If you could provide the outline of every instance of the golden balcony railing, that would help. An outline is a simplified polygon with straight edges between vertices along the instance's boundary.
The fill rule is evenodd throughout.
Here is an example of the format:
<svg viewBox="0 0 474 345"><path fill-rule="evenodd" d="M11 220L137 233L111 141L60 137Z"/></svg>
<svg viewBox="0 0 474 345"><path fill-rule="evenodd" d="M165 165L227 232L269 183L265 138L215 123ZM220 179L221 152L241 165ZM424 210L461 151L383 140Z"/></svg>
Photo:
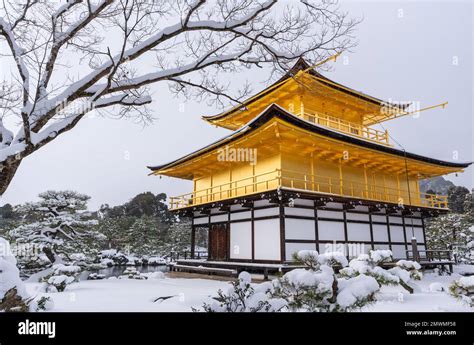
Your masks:
<svg viewBox="0 0 474 345"><path fill-rule="evenodd" d="M227 183L199 190L176 197L170 197L170 209L175 210L180 208L208 203L270 190L282 187L331 195L335 195L397 204L447 209L448 205L447 196L416 192L393 188L372 184L367 184L355 181L319 175L306 174L288 170L275 169L270 171Z"/></svg>
<svg viewBox="0 0 474 345"><path fill-rule="evenodd" d="M296 113L296 116L300 117L309 122L333 129L340 132L362 138L374 142L388 146L392 146L389 142L389 136L387 130L381 131L365 126L347 121L342 119L324 114L306 108Z"/></svg>

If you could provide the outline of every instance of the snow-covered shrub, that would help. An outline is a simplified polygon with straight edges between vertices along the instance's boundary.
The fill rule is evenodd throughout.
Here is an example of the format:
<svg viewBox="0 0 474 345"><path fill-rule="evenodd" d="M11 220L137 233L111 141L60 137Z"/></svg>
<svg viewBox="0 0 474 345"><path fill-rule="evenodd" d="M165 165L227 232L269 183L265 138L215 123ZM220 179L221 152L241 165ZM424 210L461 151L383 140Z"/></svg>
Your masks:
<svg viewBox="0 0 474 345"><path fill-rule="evenodd" d="M354 278L346 279L342 278L338 280L338 292L334 311L347 311L360 308L375 300L375 294L380 288L376 280L372 277L362 274Z"/></svg>
<svg viewBox="0 0 474 345"><path fill-rule="evenodd" d="M298 262L307 264L307 269L295 269L287 273L282 277L273 282L274 288L271 295L283 299L287 302L289 310L294 311L330 312L347 311L359 308L374 300L375 294L379 289L379 285L374 278L361 274L355 277L343 277L338 278L332 267L343 267L347 265L347 260L343 254L338 252L333 252L320 255L315 251L301 251L296 254L296 258Z"/></svg>
<svg viewBox="0 0 474 345"><path fill-rule="evenodd" d="M147 260L147 264L152 266L159 265L165 265L167 263L166 259L165 259L161 257L149 257Z"/></svg>
<svg viewBox="0 0 474 345"><path fill-rule="evenodd" d="M210 304L206 303L203 306L203 310L207 312L272 312L279 311L287 305L284 300L270 297L269 292L272 287L270 282L252 286L250 273L245 272L241 272L238 277L237 281L231 283L231 287L225 292L220 289L217 291L218 297L213 297L214 301ZM197 309L193 309L194 311L198 311Z"/></svg>
<svg viewBox="0 0 474 345"><path fill-rule="evenodd" d="M105 279L105 275L104 274L92 273L88 275L87 280L100 280Z"/></svg>
<svg viewBox="0 0 474 345"><path fill-rule="evenodd" d="M122 278L135 279L142 280L147 279L147 276L146 276L142 274L134 267L127 267L123 272L123 273L119 278L124 279Z"/></svg>
<svg viewBox="0 0 474 345"><path fill-rule="evenodd" d="M47 297L43 296L36 301L36 311L46 311L50 310L54 308L54 303L50 297Z"/></svg>
<svg viewBox="0 0 474 345"><path fill-rule="evenodd" d="M289 310L296 311L302 310L307 311L329 311L331 304L335 302L335 291L337 291L337 280L331 267L324 265L314 269L295 269L287 273L282 277L274 281L274 288L272 295L283 299L287 302Z"/></svg>
<svg viewBox="0 0 474 345"><path fill-rule="evenodd" d="M405 260L401 260L396 263L395 267L387 270L381 266L392 262L392 252L389 250L372 250L367 254L362 254L350 261L349 266L341 269L339 273L344 277L355 277L361 274L373 277L377 281L380 286L385 285L400 285L413 294L414 287L412 284L413 280L421 280L421 274L418 270L422 267L417 262Z"/></svg>
<svg viewBox="0 0 474 345"><path fill-rule="evenodd" d="M75 280L74 277L68 276L63 274L61 275L54 275L50 276L47 280L47 282L49 285L47 289L48 292L62 292L66 289L67 285L71 284Z"/></svg>
<svg viewBox="0 0 474 345"><path fill-rule="evenodd" d="M29 311L29 305L28 296L24 287L23 283L20 278L19 270L16 265L16 259L11 253L9 243L4 238L0 237L0 311Z"/></svg>
<svg viewBox="0 0 474 345"><path fill-rule="evenodd" d="M129 266L133 266L142 265L143 263L142 259L138 257L130 255L126 256L126 261L127 259L126 265Z"/></svg>
<svg viewBox="0 0 474 345"><path fill-rule="evenodd" d="M67 286L75 281L82 269L79 266L73 265L56 264L52 266L53 272L47 276L43 277L41 281L48 283L47 292L61 292L65 290Z"/></svg>
<svg viewBox="0 0 474 345"><path fill-rule="evenodd" d="M333 267L343 267L347 266L348 262L347 259L343 253L339 252L333 252L326 252L322 254L319 254L318 259L318 263L322 265L327 265Z"/></svg>
<svg viewBox="0 0 474 345"><path fill-rule="evenodd" d="M462 277L459 279L452 282L448 289L450 294L468 305L474 308L474 276L469 276L467 277Z"/></svg>
<svg viewBox="0 0 474 345"><path fill-rule="evenodd" d="M111 267L114 265L114 261L113 260L108 258L105 258L100 261L100 265L104 267L104 268Z"/></svg>
<svg viewBox="0 0 474 345"><path fill-rule="evenodd" d="M114 265L123 265L127 264L129 260L128 260L126 255L124 253L120 252L115 249L107 249L109 250L104 250L99 253L100 262L105 264L109 267L110 267Z"/></svg>

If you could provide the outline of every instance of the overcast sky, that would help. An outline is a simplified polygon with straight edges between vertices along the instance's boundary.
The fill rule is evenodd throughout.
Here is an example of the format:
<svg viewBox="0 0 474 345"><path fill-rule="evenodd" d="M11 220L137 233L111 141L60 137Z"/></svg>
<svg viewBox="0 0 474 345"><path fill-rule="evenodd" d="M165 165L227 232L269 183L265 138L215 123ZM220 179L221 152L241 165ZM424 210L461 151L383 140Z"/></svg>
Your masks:
<svg viewBox="0 0 474 345"><path fill-rule="evenodd" d="M373 1L345 1L340 5L354 16L364 18L357 30L358 46L334 63L333 71L325 73L329 78L360 91L387 100L420 102L421 108L449 100L448 108L423 112L419 118L408 117L394 120L384 124L392 136L409 151L445 160L454 160L473 161L473 30L473 4L469 1L387 1L382 3ZM95 209L103 203L113 205L122 204L140 192L151 191L155 193L164 192L170 196L190 192L193 185L189 182L165 177L161 178L148 176L146 166L165 163L206 145L227 134L227 130L213 127L201 120L201 116L218 113L217 109L191 101L183 104L184 100L173 98L165 84L153 86L154 96L153 109L158 120L145 128L130 121L92 117L84 120L71 131L58 138L23 161L13 181L0 202L16 204L35 199L38 193L47 190L73 189L91 196L90 208ZM463 174L447 176L453 182L470 188L474 185L472 168L468 168ZM267 78L266 70L258 70L248 76L257 92L265 86L260 82Z"/></svg>

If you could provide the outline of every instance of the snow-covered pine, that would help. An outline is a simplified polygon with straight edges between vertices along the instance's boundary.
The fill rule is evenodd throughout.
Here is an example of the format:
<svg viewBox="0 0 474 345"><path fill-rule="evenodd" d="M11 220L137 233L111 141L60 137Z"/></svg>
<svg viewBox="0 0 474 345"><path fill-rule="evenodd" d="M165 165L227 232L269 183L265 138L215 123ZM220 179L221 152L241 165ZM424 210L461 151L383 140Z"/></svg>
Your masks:
<svg viewBox="0 0 474 345"><path fill-rule="evenodd" d="M468 276L466 277L462 277L456 280L451 283L448 288L450 294L456 298L457 298L469 306L474 307L474 276Z"/></svg>
<svg viewBox="0 0 474 345"><path fill-rule="evenodd" d="M203 311L214 312L270 311L299 311L322 312L343 312L358 309L374 301L376 292L379 291L379 285L373 277L362 274L352 277L338 276L329 264L338 267L347 265L347 260L343 259L341 253L331 253L320 256L317 251L305 250L295 254L299 261L306 264L306 268L294 269L286 273L280 278L260 284L252 284L250 275L246 272L241 273L237 281L233 282L226 292L220 290L212 303L204 303Z"/></svg>
<svg viewBox="0 0 474 345"><path fill-rule="evenodd" d="M401 260L395 263L395 267L386 270L382 265L393 262L391 250L372 250L367 254L360 254L357 258L350 260L348 267L343 268L338 272L344 277L355 277L361 275L361 274L373 277L377 281L380 286L385 285L400 285L412 294L414 290L413 281L420 280L422 276L419 270L421 267L417 262L405 260Z"/></svg>
<svg viewBox="0 0 474 345"><path fill-rule="evenodd" d="M40 201L31 203L27 203L18 207L17 211L23 215L23 223L9 232L10 237L19 245L24 245L25 252L19 257L19 264L25 274L31 274L59 262L84 261L76 259L85 256L91 260L96 257L100 242L104 238L92 227L97 223L86 210L89 197L73 191L48 191L39 195Z"/></svg>
<svg viewBox="0 0 474 345"><path fill-rule="evenodd" d="M472 191L464 196L463 212L454 212L439 216L428 221L426 229L426 238L428 247L432 249L449 250L453 249L458 261L467 264L474 264L474 213L473 200L474 194Z"/></svg>
<svg viewBox="0 0 474 345"><path fill-rule="evenodd" d="M4 83L6 92L0 92L0 106L7 111L0 118L0 196L4 193L19 167L22 160L73 128L91 111L116 108L108 113L121 118L133 117L144 123L152 121L154 116L146 106L152 101L148 85L161 82L168 83L176 94L203 99L224 107L237 104L249 95L249 85L237 90L228 83L229 75L265 64L276 70L287 69L302 55L312 61L320 60L350 47L354 44L351 34L357 21L352 20L331 1L311 0L293 2L283 11L275 11L277 0L253 1L242 0L213 2L180 0L151 1L147 0L120 1L106 0L78 1L26 1L7 0L2 2L0 13L0 40L5 41L6 49L0 57L2 65L11 65L14 72ZM143 60L151 57L155 63L144 69Z"/></svg>
<svg viewBox="0 0 474 345"><path fill-rule="evenodd" d="M269 294L272 288L271 283L251 284L251 275L247 272L241 272L236 281L232 282L230 287L225 292L219 289L216 297L213 297L214 302L208 303L204 303L203 307L203 311L210 312L275 312L280 311L286 307L286 302L282 299L276 298L272 298ZM193 309L193 311L201 311L198 309Z"/></svg>
<svg viewBox="0 0 474 345"><path fill-rule="evenodd" d="M288 309L292 311L342 312L360 308L375 300L375 294L379 289L379 285L373 277L362 274L352 277L335 274L334 268L344 268L347 264L347 260L343 254L338 252L325 253L320 255L317 251L304 250L296 254L297 261L306 265L307 269L295 269L288 272L280 278L273 281L273 288L271 295L286 300L288 304Z"/></svg>
<svg viewBox="0 0 474 345"><path fill-rule="evenodd" d="M55 264L52 267L52 272L41 279L41 281L48 284L47 289L48 292L61 292L65 290L67 286L77 280L77 278L82 269L78 266L73 265Z"/></svg>

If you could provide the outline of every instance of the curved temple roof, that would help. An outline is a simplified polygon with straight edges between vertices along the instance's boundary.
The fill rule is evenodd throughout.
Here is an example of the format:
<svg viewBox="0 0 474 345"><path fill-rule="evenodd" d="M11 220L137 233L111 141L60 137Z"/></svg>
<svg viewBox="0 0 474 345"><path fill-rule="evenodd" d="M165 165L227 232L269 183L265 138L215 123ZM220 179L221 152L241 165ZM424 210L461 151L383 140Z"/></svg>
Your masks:
<svg viewBox="0 0 474 345"><path fill-rule="evenodd" d="M213 123L213 122L230 116L243 107L263 97L273 91L274 87L286 80L292 78L300 71L305 71L316 78L319 82L324 84L329 87L348 94L352 96L381 107L389 107L393 109L397 109L403 111L409 107L411 103L396 104L381 100L352 89L333 81L314 70L311 65L306 62L302 57L295 64L287 73L274 83L263 90L258 94L248 99L242 103L226 111L219 114L208 116L203 116L202 118L207 121Z"/></svg>
<svg viewBox="0 0 474 345"><path fill-rule="evenodd" d="M224 145L245 135L260 127L275 117L279 118L291 124L317 134L343 142L378 151L418 161L450 168L465 168L472 164L472 162L465 162L461 163L444 161L408 152L376 143L339 132L330 129L304 120L295 116L276 104L272 104L259 115L244 126L225 137L207 146L166 164L154 166L148 166L149 169L158 174L160 170L171 168Z"/></svg>

